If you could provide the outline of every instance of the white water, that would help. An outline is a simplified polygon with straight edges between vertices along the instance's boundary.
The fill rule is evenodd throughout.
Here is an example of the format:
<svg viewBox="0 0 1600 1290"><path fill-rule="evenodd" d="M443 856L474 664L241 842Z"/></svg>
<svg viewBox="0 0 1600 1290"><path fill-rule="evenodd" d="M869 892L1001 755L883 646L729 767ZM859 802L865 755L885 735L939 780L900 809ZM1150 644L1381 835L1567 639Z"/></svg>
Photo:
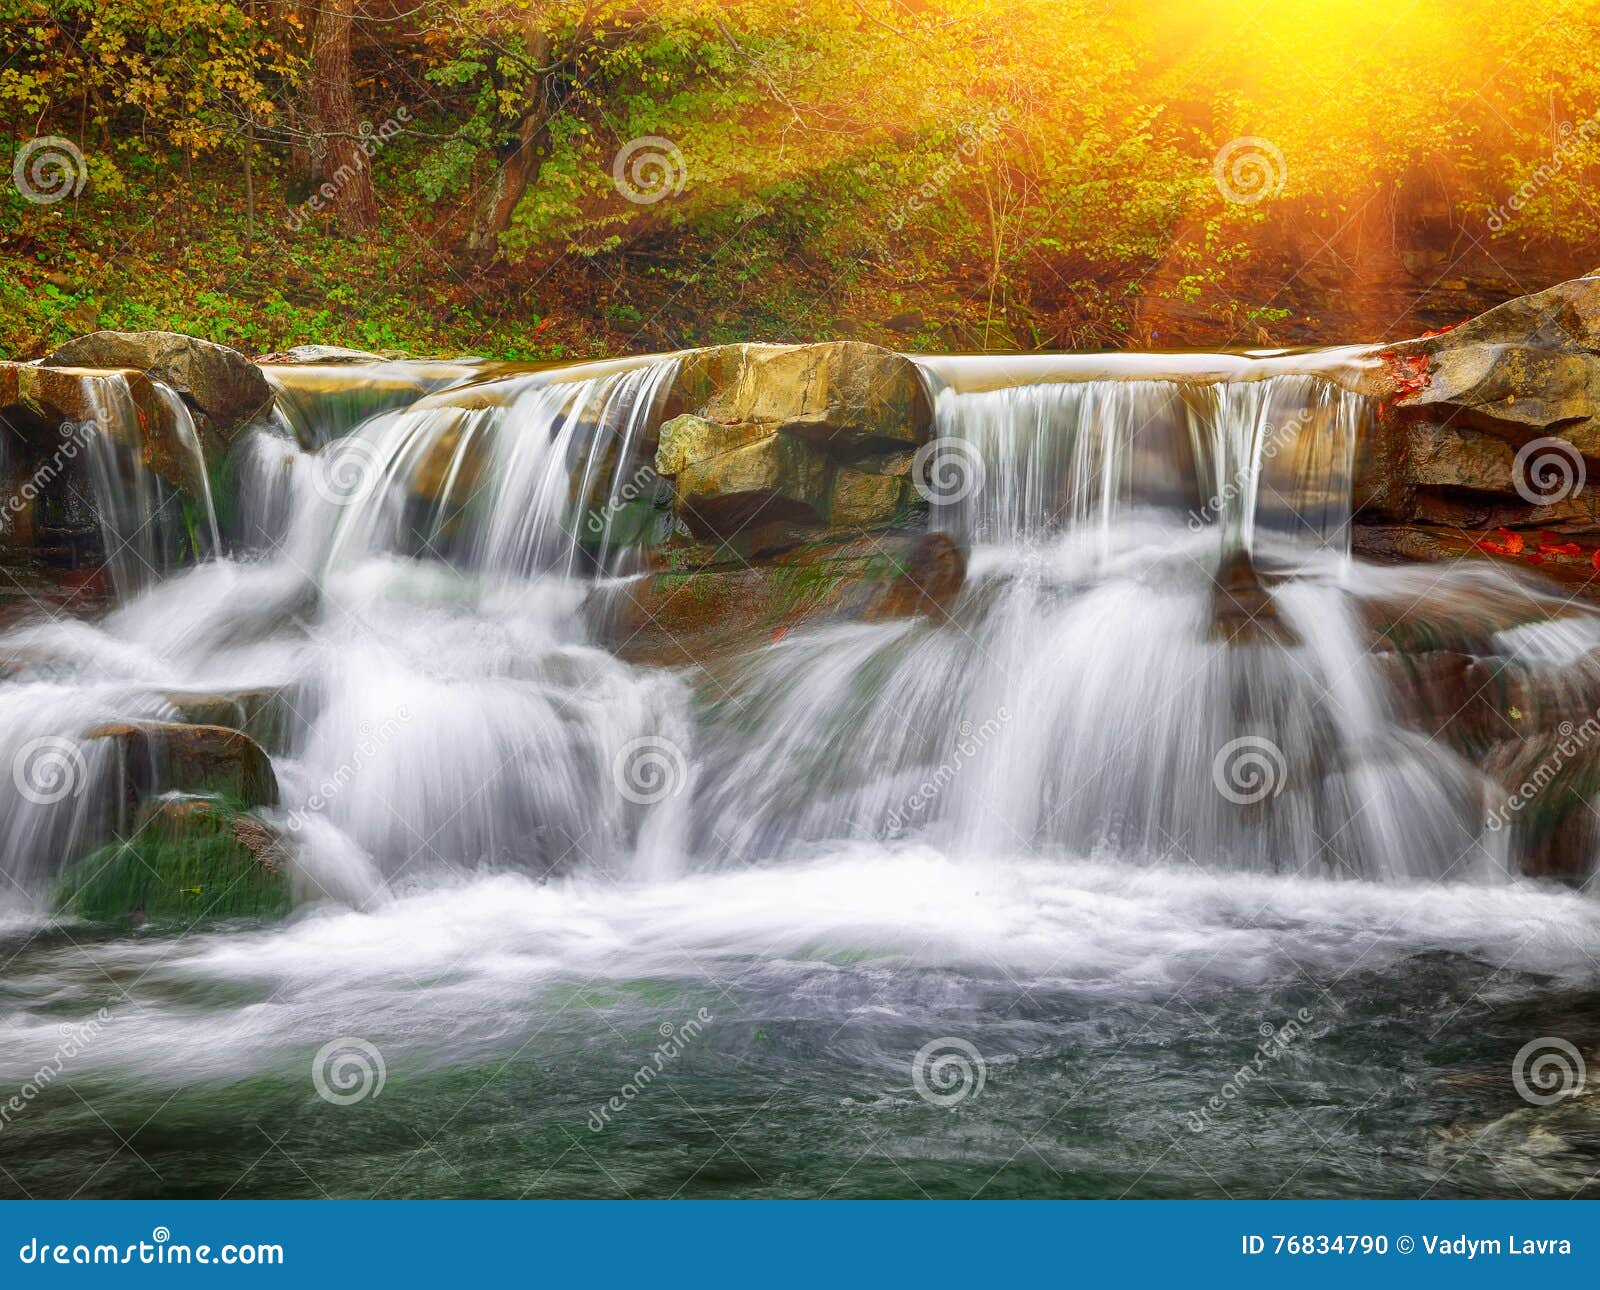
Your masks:
<svg viewBox="0 0 1600 1290"><path fill-rule="evenodd" d="M275 688L291 710L289 746L276 760L305 895L368 903L386 883L483 870L643 877L797 857L830 840L913 837L967 852L1118 855L1129 866L1176 860L1199 867L1393 881L1490 879L1504 872L1504 838L1482 828L1489 788L1467 763L1399 722L1359 621L1361 598L1403 593L1406 572L1354 567L1347 556L1350 467L1366 404L1323 380L1300 374L1208 387L1123 379L962 391L931 375L939 440L969 444L970 487L930 517L974 542L968 587L947 623L918 619L801 631L757 653L695 700L690 677L628 667L586 640L579 613L591 571L613 567L629 550L607 527L623 505L650 506L656 484L644 450L677 366L673 360L555 374L379 369L280 377L288 420L252 433L233 459L238 559L209 561L147 590L95 625L67 621L20 628L5 643L23 669L0 693L18 747L47 734L73 741L97 721L166 713L167 695ZM102 785L41 805L0 787L5 869L27 888L79 851ZM1226 552L1248 552L1272 580L1273 635L1227 644L1216 572ZM664 765L672 792L642 802L630 775ZM1425 594L1446 597L1477 575L1444 573ZM1580 651L1594 620L1563 626ZM1508 659L1536 647L1508 636Z"/></svg>
<svg viewBox="0 0 1600 1290"><path fill-rule="evenodd" d="M627 666L587 638L580 610L595 576L627 569L628 537L588 525L653 497L641 471L672 361L559 374L471 371L418 376L413 401L361 392L362 370L282 379L300 392L231 461L233 553L150 582L100 621L36 622L0 638L12 674L0 684L0 765L40 738L63 738L81 757L82 794L39 803L0 777L0 1079L21 1081L52 1059L63 1021L107 1010L72 1072L169 1090L285 1073L299 1089L313 1051L337 1036L360 1036L383 1053L398 1088L409 1075L534 1056L543 1082L577 1080L590 1052L586 1030L617 1034L643 997L843 1035L869 1053L881 1036L988 1028L992 1055L1038 996L1088 1008L1088 1029L1131 1001L1169 1011L1181 1027L1237 992L1328 991L1360 975L1407 973L1428 952L1497 970L1477 999L1522 998L1524 972L1565 988L1595 988L1600 912L1592 897L1505 875L1504 836L1483 829L1488 789L1476 770L1396 716L1361 610L1375 598L1445 618L1515 600L1519 614L1492 638L1508 668L1563 667L1600 645L1597 620L1492 570L1376 569L1347 554L1351 454L1366 408L1323 382L1291 374L1212 388L1137 380L935 389L939 436L973 444L982 478L933 517L972 542L969 582L951 617L798 630L709 679ZM112 717L173 716L168 695L279 689L290 708L288 746L274 757L282 804L267 814L293 845L298 908L284 925L98 936L52 929L42 894L100 817L106 755L80 736ZM1281 627L1226 644L1217 630L1219 566L1248 554ZM900 1039L884 1039L884 1064L904 1083Z"/></svg>
<svg viewBox="0 0 1600 1290"><path fill-rule="evenodd" d="M723 993L783 999L783 1015L846 1024L890 1021L948 1027L969 1006L969 981L993 977L1008 995L1062 990L1109 1000L1162 1000L1178 992L1203 1009L1217 993L1384 972L1424 950L1451 952L1577 984L1600 981L1591 953L1600 927L1593 901L1530 887L1393 887L1210 873L1186 865L1130 870L1121 860L949 855L920 844L848 847L789 865L619 885L591 876L542 885L514 873L426 885L382 899L362 914L330 907L308 910L282 928L100 944L89 959L68 947L31 955L26 980L87 1011L105 1005L111 1018L74 1062L74 1076L103 1070L165 1086L301 1068L325 1036L360 1035L381 1048L393 1071L504 1057L522 1051L569 1007L583 1017L624 1008L641 983L699 983L718 1013L734 1006ZM58 1016L18 1011L0 1028L0 1080L24 1079L62 1043Z"/></svg>

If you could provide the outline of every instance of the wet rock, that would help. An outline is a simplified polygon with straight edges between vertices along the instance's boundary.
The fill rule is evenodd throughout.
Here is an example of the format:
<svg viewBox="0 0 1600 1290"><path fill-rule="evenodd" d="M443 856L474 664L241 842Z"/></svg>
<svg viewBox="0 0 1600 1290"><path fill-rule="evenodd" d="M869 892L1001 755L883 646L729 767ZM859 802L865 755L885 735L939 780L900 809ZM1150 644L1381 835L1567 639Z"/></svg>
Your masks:
<svg viewBox="0 0 1600 1290"><path fill-rule="evenodd" d="M1281 618L1271 596L1247 552L1237 551L1225 557L1214 577L1209 638L1235 646L1270 643L1291 645L1299 643L1293 632Z"/></svg>
<svg viewBox="0 0 1600 1290"><path fill-rule="evenodd" d="M1390 351L1402 362L1419 357L1426 358L1425 380L1396 401L1405 414L1443 424L1478 428L1517 444L1544 435L1558 435L1589 456L1600 452L1600 277L1585 277L1506 302L1445 333L1393 346Z"/></svg>
<svg viewBox="0 0 1600 1290"><path fill-rule="evenodd" d="M782 523L821 527L827 513L829 462L805 442L786 434L776 433L693 460L672 475L680 514L694 535L704 537L731 535L763 525Z"/></svg>
<svg viewBox="0 0 1600 1290"><path fill-rule="evenodd" d="M927 440L932 414L917 370L910 361L892 351L854 340L805 345L731 345L696 351L684 357L667 409L669 416L692 411L707 421L729 427L764 426L768 432L785 431L844 460L899 449L913 449Z"/></svg>
<svg viewBox="0 0 1600 1290"><path fill-rule="evenodd" d="M222 727L244 733L269 752L283 752L287 745L292 707L288 694L283 688L259 687L215 692L165 692L160 696L175 709L177 720L185 724Z"/></svg>
<svg viewBox="0 0 1600 1290"><path fill-rule="evenodd" d="M151 803L128 836L98 850L68 870L56 885L53 903L56 911L89 920L127 925L186 925L233 918L280 919L290 909L289 853L274 830L256 816L204 799L169 798Z"/></svg>
<svg viewBox="0 0 1600 1290"><path fill-rule="evenodd" d="M870 528L906 520L915 504L916 495L909 476L909 460L901 457L899 473L875 473L842 465L835 467L828 503L827 523L833 528Z"/></svg>
<svg viewBox="0 0 1600 1290"><path fill-rule="evenodd" d="M659 435L654 464L660 476L673 482L679 513L695 537L723 537L778 524L813 530L835 526L857 528L892 522L904 510L910 494L895 477L905 474L912 453L930 434L931 411L915 366L897 354L858 341L796 346L737 345L699 351L684 357Z"/></svg>
<svg viewBox="0 0 1600 1290"><path fill-rule="evenodd" d="M43 360L45 367L62 368L133 369L147 373L178 392L196 413L208 441L225 448L239 431L270 408L274 394L259 370L245 356L227 347L175 333L156 331L130 332L98 331L67 343Z"/></svg>
<svg viewBox="0 0 1600 1290"><path fill-rule="evenodd" d="M645 576L620 589L600 589L592 597L587 611L598 636L628 661L676 667L705 665L763 644L803 625L834 621L870 621L923 614L942 616L965 581L965 554L946 533L884 534L841 542L816 543L788 551L763 564L721 563Z"/></svg>
<svg viewBox="0 0 1600 1290"><path fill-rule="evenodd" d="M1450 430L1422 423L1412 428L1408 436L1412 483L1419 485L1460 488L1493 493L1511 493L1514 450L1507 442L1490 434L1467 427Z"/></svg>
<svg viewBox="0 0 1600 1290"><path fill-rule="evenodd" d="M84 740L113 740L118 750L121 782L120 803L123 819L132 818L138 806L163 793L174 792L215 795L242 806L274 805L278 800L278 786L270 760L260 745L242 731L219 726L146 721L107 724L85 732Z"/></svg>
<svg viewBox="0 0 1600 1290"><path fill-rule="evenodd" d="M1505 795L1490 804L1490 828L1510 835L1512 864L1524 874L1582 884L1594 874L1600 849L1600 815L1594 810L1600 795L1600 717L1592 716L1582 725L1567 724L1548 734L1496 745L1482 761L1483 768Z"/></svg>

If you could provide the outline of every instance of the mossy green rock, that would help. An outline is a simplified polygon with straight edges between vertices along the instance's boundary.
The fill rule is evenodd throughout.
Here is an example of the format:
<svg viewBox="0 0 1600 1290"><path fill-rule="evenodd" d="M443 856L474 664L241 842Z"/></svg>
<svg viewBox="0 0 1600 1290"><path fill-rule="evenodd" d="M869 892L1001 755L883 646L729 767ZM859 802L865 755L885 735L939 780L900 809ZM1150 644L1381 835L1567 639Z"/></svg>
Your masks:
<svg viewBox="0 0 1600 1290"><path fill-rule="evenodd" d="M155 803L132 836L99 849L69 870L57 884L52 904L57 912L93 921L139 926L147 923L184 926L227 919L273 920L285 916L293 903L283 850L268 825L233 806L199 799L176 799Z"/></svg>

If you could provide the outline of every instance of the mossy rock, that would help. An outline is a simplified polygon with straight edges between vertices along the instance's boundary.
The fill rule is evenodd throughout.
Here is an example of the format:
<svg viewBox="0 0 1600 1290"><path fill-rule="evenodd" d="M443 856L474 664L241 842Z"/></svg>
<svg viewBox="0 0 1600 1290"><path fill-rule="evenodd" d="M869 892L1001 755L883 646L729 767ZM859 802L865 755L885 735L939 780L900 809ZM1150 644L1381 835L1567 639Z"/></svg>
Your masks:
<svg viewBox="0 0 1600 1290"><path fill-rule="evenodd" d="M54 911L91 921L132 926L150 924L185 926L232 919L275 920L288 914L292 901L285 854L268 825L234 805L200 799L169 799L153 804L133 836L99 849L66 872L57 883L52 900Z"/></svg>

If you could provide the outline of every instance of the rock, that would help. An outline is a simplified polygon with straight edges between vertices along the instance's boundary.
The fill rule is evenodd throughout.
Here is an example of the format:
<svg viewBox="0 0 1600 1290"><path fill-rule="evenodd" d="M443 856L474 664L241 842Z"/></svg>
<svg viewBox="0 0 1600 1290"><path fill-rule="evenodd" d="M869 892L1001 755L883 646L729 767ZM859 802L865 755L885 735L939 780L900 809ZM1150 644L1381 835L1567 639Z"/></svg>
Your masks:
<svg viewBox="0 0 1600 1290"><path fill-rule="evenodd" d="M407 482L408 509L412 527L428 543L452 538L473 500L478 497L494 447L483 420L464 408L449 427L434 433L416 461Z"/></svg>
<svg viewBox="0 0 1600 1290"><path fill-rule="evenodd" d="M1501 799L1490 801L1490 828L1511 834L1511 864L1524 874L1582 884L1595 872L1595 856L1600 853L1600 817L1592 806L1600 792L1600 717L1591 714L1581 726L1567 725L1548 735L1498 744L1484 760L1484 769L1505 793Z"/></svg>
<svg viewBox="0 0 1600 1290"><path fill-rule="evenodd" d="M883 534L840 542L820 542L788 551L763 564L721 563L641 577L620 588L597 588L586 609L595 633L628 661L675 667L706 665L755 647L802 625L832 621L877 620L925 614L941 617L965 581L965 555L948 534Z"/></svg>
<svg viewBox="0 0 1600 1290"><path fill-rule="evenodd" d="M0 362L0 432L8 432L4 462L11 496L31 504L8 508L14 540L27 544L40 539L32 522L33 502L41 500L45 509L70 509L74 503L85 505L94 491L86 476L90 436L101 433L128 449L165 482L195 501L208 491L203 459L187 418L170 406L146 374L136 371L84 371ZM97 526L92 514L85 514L87 528Z"/></svg>
<svg viewBox="0 0 1600 1290"><path fill-rule="evenodd" d="M827 512L829 464L823 455L803 441L784 433L772 433L761 439L700 458L683 467L673 476L680 514L693 534L702 537L726 536L769 524L823 525Z"/></svg>
<svg viewBox="0 0 1600 1290"><path fill-rule="evenodd" d="M1279 615L1270 593L1265 586L1248 553L1237 551L1225 556L1213 580L1212 602L1209 638L1235 646L1270 643L1293 645L1298 643L1294 634Z"/></svg>
<svg viewBox="0 0 1600 1290"><path fill-rule="evenodd" d="M259 744L241 731L213 725L194 725L149 721L132 721L101 726L84 733L84 740L113 740L120 752L120 802L123 819L134 818L136 807L163 793L171 792L212 794L242 806L276 805L279 791L271 762Z"/></svg>
<svg viewBox="0 0 1600 1290"><path fill-rule="evenodd" d="M292 706L287 693L282 688L259 687L219 692L166 692L159 696L175 708L177 720L185 724L222 727L244 733L269 752L283 752L287 746Z"/></svg>
<svg viewBox="0 0 1600 1290"><path fill-rule="evenodd" d="M55 887L53 906L59 912L94 921L129 924L186 925L232 918L273 919L286 915L292 902L288 868L289 854L273 829L256 817L207 800L169 798L151 804L129 837L112 842L69 869Z"/></svg>
<svg viewBox="0 0 1600 1290"><path fill-rule="evenodd" d="M768 432L785 431L843 460L894 450L912 450L928 439L932 412L915 364L892 351L854 340L806 345L733 345L695 351L684 357L666 410L670 417L688 411L726 427L764 426Z"/></svg>
<svg viewBox="0 0 1600 1290"><path fill-rule="evenodd" d="M1504 440L1484 432L1465 427L1458 430L1449 430L1428 424L1413 426L1407 436L1412 482L1419 485L1455 487L1484 492L1508 494L1512 491L1513 448Z"/></svg>
<svg viewBox="0 0 1600 1290"><path fill-rule="evenodd" d="M930 435L931 412L917 369L902 356L858 341L793 346L737 345L697 351L683 358L654 456L657 473L673 482L679 511L694 537L726 537L775 524L813 530L835 525L862 527L895 520L909 496L903 486L876 477L903 474L911 453Z"/></svg>
<svg viewBox="0 0 1600 1290"><path fill-rule="evenodd" d="M1443 333L1397 344L1383 351L1383 377L1376 389L1386 408L1359 449L1354 497L1365 521L1415 528L1417 538L1378 537L1407 558L1461 530L1509 529L1600 536L1600 486L1587 486L1600 466L1600 277L1585 277L1505 303ZM1469 541L1450 554L1495 554Z"/></svg>
<svg viewBox="0 0 1600 1290"><path fill-rule="evenodd" d="M226 347L176 333L154 331L134 332L98 331L67 343L43 360L45 366L108 369L130 368L143 371L177 391L197 414L203 431L210 441L224 448L242 428L264 413L272 403L273 391L257 367L241 354Z"/></svg>
<svg viewBox="0 0 1600 1290"><path fill-rule="evenodd" d="M872 473L843 465L835 466L829 497L827 519L831 528L870 528L906 519L917 496L909 478L909 460L902 458L903 471L898 474Z"/></svg>

